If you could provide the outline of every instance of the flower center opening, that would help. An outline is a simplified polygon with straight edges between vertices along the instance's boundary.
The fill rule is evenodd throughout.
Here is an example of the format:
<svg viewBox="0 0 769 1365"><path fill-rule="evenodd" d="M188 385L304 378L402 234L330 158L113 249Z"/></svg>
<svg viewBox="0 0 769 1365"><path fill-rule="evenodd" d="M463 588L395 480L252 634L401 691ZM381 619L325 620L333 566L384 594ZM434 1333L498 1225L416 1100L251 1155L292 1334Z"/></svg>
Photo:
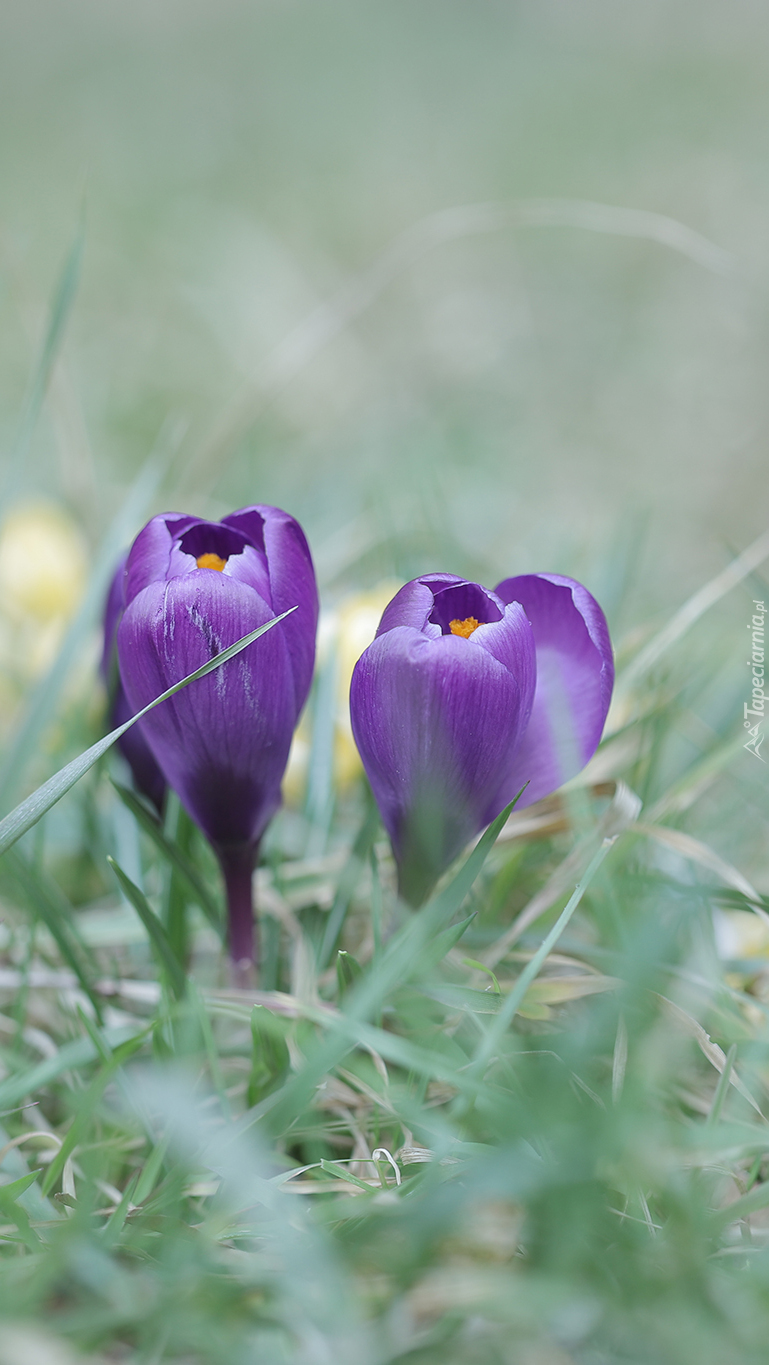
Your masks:
<svg viewBox="0 0 769 1365"><path fill-rule="evenodd" d="M444 636L454 635L468 640L481 625L495 623L503 618L503 610L492 594L478 584L466 581L461 581L435 592L433 609L428 619L431 624L439 626Z"/></svg>
<svg viewBox="0 0 769 1365"><path fill-rule="evenodd" d="M206 552L197 557L196 562L198 568L206 568L218 571L223 571L228 560L212 552Z"/></svg>
<svg viewBox="0 0 769 1365"><path fill-rule="evenodd" d="M243 554L249 542L243 534L225 524L201 521L194 524L181 534L177 542L178 548L186 555L190 557L188 567L206 568L221 572L225 569L230 559Z"/></svg>
<svg viewBox="0 0 769 1365"><path fill-rule="evenodd" d="M467 639L478 627L480 623L477 618L470 616L463 620L457 619L453 619L449 622L450 634Z"/></svg>

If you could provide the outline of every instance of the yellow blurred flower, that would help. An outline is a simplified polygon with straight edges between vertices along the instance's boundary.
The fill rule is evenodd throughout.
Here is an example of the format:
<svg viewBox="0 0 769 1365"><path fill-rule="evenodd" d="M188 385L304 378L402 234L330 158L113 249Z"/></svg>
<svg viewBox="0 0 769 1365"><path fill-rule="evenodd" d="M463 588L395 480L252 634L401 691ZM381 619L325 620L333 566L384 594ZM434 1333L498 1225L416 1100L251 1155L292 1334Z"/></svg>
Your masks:
<svg viewBox="0 0 769 1365"><path fill-rule="evenodd" d="M769 958L769 927L764 919L750 911L718 909L714 913L714 926L716 946L720 957L725 959Z"/></svg>
<svg viewBox="0 0 769 1365"><path fill-rule="evenodd" d="M363 768L353 739L349 711L349 690L353 670L360 656L373 640L384 608L402 585L399 581L386 580L368 591L351 594L342 599L335 608L321 614L318 644L318 666L322 669L333 653L335 660L334 778L337 787L343 789L356 779ZM303 718L294 738L283 786L284 798L292 804L298 804L303 794L312 740L311 721L309 711Z"/></svg>
<svg viewBox="0 0 769 1365"><path fill-rule="evenodd" d="M282 791L283 801L288 805L294 807L300 806L304 798L309 760L311 731L307 712L305 712L292 739L287 765L282 782Z"/></svg>
<svg viewBox="0 0 769 1365"><path fill-rule="evenodd" d="M59 645L64 628L82 598L87 574L87 552L84 539L76 524L66 512L52 504L38 503L16 507L0 525L0 648L5 669L18 677L34 677L50 665Z"/></svg>

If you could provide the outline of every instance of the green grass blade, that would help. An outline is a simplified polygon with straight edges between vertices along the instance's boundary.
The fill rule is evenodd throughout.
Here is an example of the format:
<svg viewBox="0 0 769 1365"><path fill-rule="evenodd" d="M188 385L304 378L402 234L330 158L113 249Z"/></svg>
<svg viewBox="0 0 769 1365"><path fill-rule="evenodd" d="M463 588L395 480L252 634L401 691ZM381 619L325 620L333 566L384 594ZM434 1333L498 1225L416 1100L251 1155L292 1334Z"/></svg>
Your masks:
<svg viewBox="0 0 769 1365"><path fill-rule="evenodd" d="M73 787L77 782L129 728L150 711L191 683L203 677L232 658L297 608L291 609L267 622L220 653L201 667L167 690L136 715L101 739L65 766L39 787L0 821L0 857Z"/></svg>
<svg viewBox="0 0 769 1365"><path fill-rule="evenodd" d="M165 928L174 954L181 963L187 963L189 953L188 890L174 865L170 864L166 871L160 911L160 918ZM176 844L183 857L190 851L194 825L192 819L182 806L177 793L171 790L167 794L164 808L163 831L169 840Z"/></svg>
<svg viewBox="0 0 769 1365"><path fill-rule="evenodd" d="M114 788L121 800L132 813L140 826L153 842L160 853L184 881L191 896L221 937L224 933L224 923L222 913L193 865L176 843L168 837L154 815L134 792L111 779Z"/></svg>
<svg viewBox="0 0 769 1365"><path fill-rule="evenodd" d="M431 902L415 913L389 944L379 959L345 998L344 1011L328 1021L328 1033L307 1055L304 1067L287 1081L267 1120L272 1131L277 1131L281 1123L308 1103L320 1078L338 1064L349 1050L375 1036L382 1046L382 1055L399 1060L407 1056L414 1058L423 1053L422 1064L425 1069L432 1067L432 1075L440 1075L434 1053L414 1047L402 1039L393 1040L384 1030L373 1028L365 1022L377 1014L389 992L422 968L422 952L460 906L481 870L487 856L514 806L512 801L485 832L448 886Z"/></svg>
<svg viewBox="0 0 769 1365"><path fill-rule="evenodd" d="M226 1082L210 1018L195 981L190 978L187 993L187 1002L200 1030L207 1059L212 1084L217 1094L222 1115L227 1120L231 1120L231 1106L226 1091Z"/></svg>
<svg viewBox="0 0 769 1365"><path fill-rule="evenodd" d="M81 1023L93 1042L99 1057L105 1062L109 1062L113 1055L113 1049L101 1030L88 1016L82 1008L78 1006L77 1013Z"/></svg>
<svg viewBox="0 0 769 1365"><path fill-rule="evenodd" d="M0 1084L0 1109L9 1110L29 1095L46 1086L66 1072L88 1064L101 1054L90 1037L77 1039L62 1046L55 1055L4 1079ZM132 1027L122 1026L104 1030L104 1036L112 1046L118 1046L136 1037L144 1037L147 1030L143 1028L138 1032Z"/></svg>
<svg viewBox="0 0 769 1365"><path fill-rule="evenodd" d="M356 958L348 952L340 949L337 954L337 961L336 965L338 993L340 998L360 980L362 973L362 969Z"/></svg>
<svg viewBox="0 0 769 1365"><path fill-rule="evenodd" d="M379 1009L386 995L397 985L424 969L424 954L426 949L431 960L436 936L443 931L462 904L480 872L489 853L515 805L515 800L503 810L485 832L450 882L440 893L414 914L390 941L380 958L355 991L351 992L346 1012L357 1018L370 1018L373 1011Z"/></svg>
<svg viewBox="0 0 769 1365"><path fill-rule="evenodd" d="M714 1233L721 1232L733 1223L744 1218L769 1206L769 1182L763 1182L743 1196L714 1212L711 1217L711 1224Z"/></svg>
<svg viewBox="0 0 769 1365"><path fill-rule="evenodd" d="M159 918L152 909L143 893L128 877L112 857L108 857L107 861L113 870L124 893L136 911L145 927L162 970L167 974L173 993L177 999L181 999L185 992L186 980L183 967L174 953L165 930Z"/></svg>
<svg viewBox="0 0 769 1365"><path fill-rule="evenodd" d="M141 1046L146 1030L121 1046L95 1075L86 1090L77 1095L77 1106L75 1116L61 1146L51 1162L42 1183L42 1192L44 1196L48 1195L61 1175L65 1164L89 1127L94 1112L107 1086L124 1062Z"/></svg>
<svg viewBox="0 0 769 1365"><path fill-rule="evenodd" d="M477 911L473 911L468 917L437 934L433 941L423 953L420 965L422 971L428 970L438 965L449 952L455 947L477 915Z"/></svg>
<svg viewBox="0 0 769 1365"><path fill-rule="evenodd" d="M0 1186L0 1204L6 1208L31 1186L37 1178L38 1171L33 1171L11 1182Z"/></svg>
<svg viewBox="0 0 769 1365"><path fill-rule="evenodd" d="M46 927L55 941L64 960L75 974L82 988L93 1004L99 1018L101 1017L101 1002L94 993L90 973L95 972L96 966L86 947L80 940L72 918L72 907L56 884L40 869L33 871L16 848L10 852L4 871L8 871L24 899Z"/></svg>
<svg viewBox="0 0 769 1365"><path fill-rule="evenodd" d="M34 433L73 304L80 276L84 244L84 228L81 222L54 291L46 332L33 374L0 494L0 502L5 504L16 494Z"/></svg>
<svg viewBox="0 0 769 1365"><path fill-rule="evenodd" d="M102 1244L109 1249L116 1244L124 1225L129 1212L129 1206L133 1201L133 1197L139 1177L137 1172L129 1181L120 1201L101 1230L100 1236Z"/></svg>
<svg viewBox="0 0 769 1365"><path fill-rule="evenodd" d="M375 1188L367 1184L351 1174L348 1170L334 1162L324 1158L319 1163L320 1169L325 1173L345 1182L353 1185L365 1191L369 1194L375 1193Z"/></svg>
<svg viewBox="0 0 769 1365"><path fill-rule="evenodd" d="M481 1069L489 1060L510 1025L524 998L529 987L539 972L543 964L567 926L597 872L614 843L616 838L610 838L602 841L581 880L555 924L545 938L537 951L521 973L479 1046L474 1059L474 1067Z"/></svg>
<svg viewBox="0 0 769 1365"><path fill-rule="evenodd" d="M170 1144L170 1135L166 1134L157 1140L150 1155L139 1174L132 1201L138 1205L143 1204L151 1195L155 1187Z"/></svg>
<svg viewBox="0 0 769 1365"><path fill-rule="evenodd" d="M33 1172L14 1181L0 1187L0 1216L7 1218L17 1227L21 1239L32 1252L40 1250L40 1240L36 1232L31 1226L28 1214L17 1202L18 1197L24 1193L37 1179L37 1172Z"/></svg>
<svg viewBox="0 0 769 1365"><path fill-rule="evenodd" d="M712 1126L718 1123L727 1097L732 1079L732 1074L737 1051L737 1044L733 1043L730 1048L725 1061L724 1066L718 1081L709 1113L706 1120L707 1126Z"/></svg>
<svg viewBox="0 0 769 1365"><path fill-rule="evenodd" d="M368 810L354 842L348 859L342 871L333 903L328 915L323 938L318 957L318 966L321 971L327 966L341 931L345 917L360 877L367 856L372 846L379 823L379 815L376 806L372 803Z"/></svg>

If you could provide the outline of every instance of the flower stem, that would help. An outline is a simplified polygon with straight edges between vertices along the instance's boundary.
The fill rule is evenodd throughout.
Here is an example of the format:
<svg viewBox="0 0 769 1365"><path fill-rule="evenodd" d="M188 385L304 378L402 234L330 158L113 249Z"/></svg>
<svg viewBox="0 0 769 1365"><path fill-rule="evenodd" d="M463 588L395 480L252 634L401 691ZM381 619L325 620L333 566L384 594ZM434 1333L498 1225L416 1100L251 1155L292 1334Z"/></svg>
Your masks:
<svg viewBox="0 0 769 1365"><path fill-rule="evenodd" d="M236 988L247 989L255 986L258 962L257 939L255 932L255 910L252 885L258 847L254 845L221 846L217 851L224 878L228 913L228 928L232 983Z"/></svg>

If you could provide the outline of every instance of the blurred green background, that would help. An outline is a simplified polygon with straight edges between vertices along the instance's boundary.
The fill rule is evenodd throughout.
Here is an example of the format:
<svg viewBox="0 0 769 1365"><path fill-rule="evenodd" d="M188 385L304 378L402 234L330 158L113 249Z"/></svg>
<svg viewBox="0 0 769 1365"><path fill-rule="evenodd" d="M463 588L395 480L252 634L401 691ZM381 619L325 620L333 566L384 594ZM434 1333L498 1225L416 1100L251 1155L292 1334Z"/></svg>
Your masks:
<svg viewBox="0 0 769 1365"><path fill-rule="evenodd" d="M521 570L566 570L584 578L613 611L629 575L633 618L679 602L765 526L767 232L769 228L767 9L753 2L478 0L263 0L3 0L0 54L0 275L0 435L11 445L57 275L84 221L82 276L48 403L38 424L19 491L63 498L95 544L158 437L177 448L173 469L147 513L171 504L214 514L254 500L283 504L306 524L327 591L438 567L499 577ZM286 335L416 222L451 206L545 198L584 200L667 215L731 254L715 272L656 242L567 226L507 226L429 245L294 375L243 400ZM225 430L233 406L244 418Z"/></svg>
<svg viewBox="0 0 769 1365"><path fill-rule="evenodd" d="M769 970L766 770L742 749L751 599L767 597L765 562L688 632L664 634L672 613L766 528L769 185L769 8L752 0L386 0L1 0L0 54L0 815L105 730L105 692L96 682L103 594L119 554L151 513L176 508L215 517L248 502L276 502L304 522L317 562L324 604L320 676L294 749L299 758L257 876L270 1011L228 998L218 938L193 908L221 895L211 858L172 803L160 838L95 768L0 865L0 1125L0 1182L41 1161L49 1173L20 1195L0 1184L0 1365L64 1364L64 1341L94 1362L319 1365L651 1365L765 1365L767 1336ZM388 852L366 814L340 680L369 639L387 581L434 569L464 573L488 584L521 571L566 571L588 584L608 611L620 682L606 740L584 777L500 839L466 905L462 946L387 983L372 925L397 923ZM485 985L512 992L607 828L624 830L490 1063L477 1103L463 1107L469 1059L497 1047ZM195 984L181 1001L105 860L109 852L130 873L174 938L181 968L189 919ZM306 1001L340 1008L361 965L372 983L370 1023L340 1070ZM244 1223L251 1179L284 1167L309 1179L287 1195L292 1217ZM351 1191L329 1158L370 1174L380 1141L400 1154L404 1189ZM265 1149L238 1147L232 1193L207 1144L210 1131L231 1136L248 1110ZM199 1112L182 1090L139 1094L149 1054L197 1077ZM345 957L316 969L316 950L342 922ZM114 1070L125 1064L140 1081L133 1100ZM178 876L191 860L198 901ZM190 1130L169 1148L171 1118Z"/></svg>

